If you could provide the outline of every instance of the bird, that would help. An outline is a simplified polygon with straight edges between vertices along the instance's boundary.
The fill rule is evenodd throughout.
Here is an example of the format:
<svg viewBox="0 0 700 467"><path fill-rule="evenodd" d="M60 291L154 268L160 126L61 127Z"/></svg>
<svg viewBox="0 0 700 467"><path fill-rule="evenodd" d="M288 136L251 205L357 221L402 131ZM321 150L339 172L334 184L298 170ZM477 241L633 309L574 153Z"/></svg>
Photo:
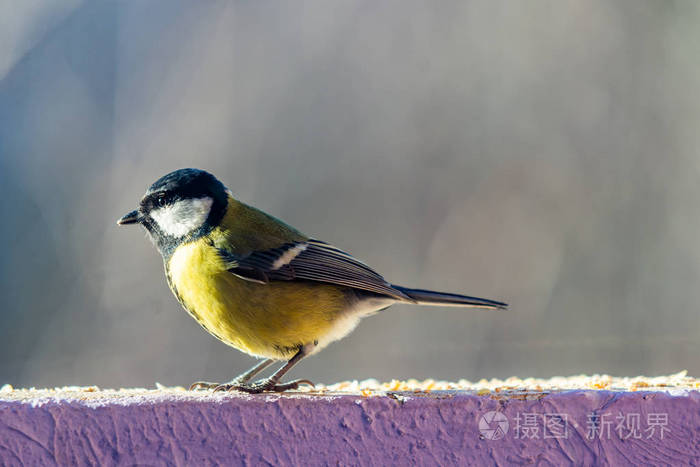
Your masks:
<svg viewBox="0 0 700 467"><path fill-rule="evenodd" d="M397 303L494 309L506 309L509 305L498 301L455 294L409 288L390 283L363 262L331 244L310 237L272 216L235 198L232 192L212 174L202 169L184 168L170 172L157 180L147 189L137 208L118 219L118 225L142 225L162 256L168 286L183 308L207 331L224 343L261 360L249 370L226 383L199 381L192 384L189 390L240 391L250 393L275 392L298 389L302 385L314 386L307 378L282 382L283 376L301 360L349 334L362 319ZM276 362L284 362L270 377L254 381L255 377Z"/></svg>

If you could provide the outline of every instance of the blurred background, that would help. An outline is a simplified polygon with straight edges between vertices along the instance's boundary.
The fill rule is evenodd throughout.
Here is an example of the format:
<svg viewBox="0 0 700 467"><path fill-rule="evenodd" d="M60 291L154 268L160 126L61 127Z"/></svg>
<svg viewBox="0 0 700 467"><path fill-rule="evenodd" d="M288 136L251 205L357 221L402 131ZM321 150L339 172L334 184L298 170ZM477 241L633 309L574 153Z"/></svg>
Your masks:
<svg viewBox="0 0 700 467"><path fill-rule="evenodd" d="M398 306L362 322L354 333L301 364L291 375L328 383L346 379L539 377L602 372L624 375L700 372L700 156L700 4L693 2L618 1L446 2L399 1L199 2L165 0L105 2L10 0L0 2L0 383L22 386L90 385L119 386L187 385L198 379L226 381L255 361L209 336L185 313L167 288L160 256L138 228L117 228L115 219L135 207L150 182L176 168L194 166L214 172L239 198L363 259L395 283L505 300L512 305L507 313Z"/></svg>

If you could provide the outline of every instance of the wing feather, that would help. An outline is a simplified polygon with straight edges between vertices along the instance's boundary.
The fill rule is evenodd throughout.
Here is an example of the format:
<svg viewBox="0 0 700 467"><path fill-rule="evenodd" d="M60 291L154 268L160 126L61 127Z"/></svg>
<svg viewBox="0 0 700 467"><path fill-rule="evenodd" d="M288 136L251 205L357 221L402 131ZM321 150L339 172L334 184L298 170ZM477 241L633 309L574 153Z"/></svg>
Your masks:
<svg viewBox="0 0 700 467"><path fill-rule="evenodd" d="M413 301L410 297L394 287L368 266L340 249L321 241L311 239L303 242L291 242L269 250L255 251L243 257L238 258L224 251L219 251L225 259L229 271L241 278L258 282L305 280L335 284L385 295L404 301Z"/></svg>

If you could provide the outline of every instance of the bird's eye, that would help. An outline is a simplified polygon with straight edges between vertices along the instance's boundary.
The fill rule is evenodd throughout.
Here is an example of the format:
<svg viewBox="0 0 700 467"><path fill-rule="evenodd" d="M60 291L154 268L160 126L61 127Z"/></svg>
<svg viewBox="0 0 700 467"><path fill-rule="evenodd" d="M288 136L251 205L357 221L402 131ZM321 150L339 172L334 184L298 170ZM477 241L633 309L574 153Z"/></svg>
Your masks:
<svg viewBox="0 0 700 467"><path fill-rule="evenodd" d="M160 207L162 207L166 205L167 204L167 200L165 196L163 194L156 199L156 204Z"/></svg>

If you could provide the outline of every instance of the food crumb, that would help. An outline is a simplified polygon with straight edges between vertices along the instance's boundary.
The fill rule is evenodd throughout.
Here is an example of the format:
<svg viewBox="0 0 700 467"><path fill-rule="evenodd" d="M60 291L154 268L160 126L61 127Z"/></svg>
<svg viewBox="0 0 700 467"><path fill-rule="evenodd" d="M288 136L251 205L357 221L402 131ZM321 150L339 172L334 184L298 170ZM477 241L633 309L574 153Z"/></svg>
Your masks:
<svg viewBox="0 0 700 467"><path fill-rule="evenodd" d="M607 375L582 375L566 377L557 376L547 379L533 378L483 379L473 382L463 379L453 382L430 379L421 381L416 379L401 380L393 379L385 383L374 379L346 381L328 385L318 384L314 387L304 387L284 394L291 397L303 395L332 396L346 394L367 397L385 396L389 392L401 392L419 395L438 394L453 391L465 392L480 396L488 396L499 399L536 399L558 391L583 390L679 392L678 390L700 391L700 380L687 375L686 370L672 375L652 377L643 376L629 377L614 377ZM81 387L75 386L43 389L31 388L15 388L9 384L0 385L0 400L32 401L37 400L80 400L91 404L103 401L127 401L166 397L197 399L237 397L237 393L220 394L209 391L189 391L181 386L170 387L155 382L155 389L132 388L104 389L94 386Z"/></svg>

